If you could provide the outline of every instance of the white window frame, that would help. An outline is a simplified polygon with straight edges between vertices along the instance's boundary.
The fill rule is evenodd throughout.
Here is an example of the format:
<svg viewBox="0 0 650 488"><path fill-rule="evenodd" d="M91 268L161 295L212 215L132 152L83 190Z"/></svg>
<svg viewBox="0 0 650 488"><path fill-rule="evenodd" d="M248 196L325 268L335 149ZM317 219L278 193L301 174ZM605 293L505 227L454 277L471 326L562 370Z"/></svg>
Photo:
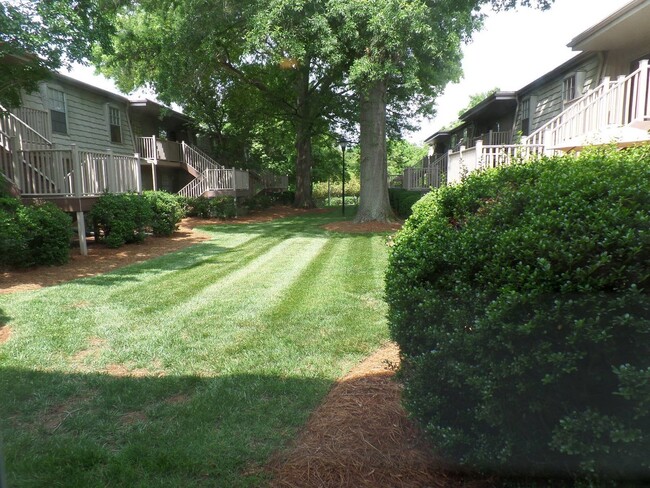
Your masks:
<svg viewBox="0 0 650 488"><path fill-rule="evenodd" d="M46 96L46 105L50 114L50 123L52 132L58 134L69 135L69 123L67 101L67 96L64 90L60 86L52 85L47 85L45 90ZM65 114L64 115L65 127L65 132L62 132L55 129L52 119L52 113L53 111ZM51 95L52 92L56 92L62 94L62 111L58 110L59 106L54 107L53 98Z"/></svg>
<svg viewBox="0 0 650 488"><path fill-rule="evenodd" d="M578 98L577 76L576 73L572 73L571 75L567 76L563 79L562 86L562 99L564 103L569 103ZM568 84L571 90L566 89ZM573 93L568 93L570 91Z"/></svg>
<svg viewBox="0 0 650 488"><path fill-rule="evenodd" d="M111 104L107 104L107 115L108 134L109 140L111 144L124 144L124 134L122 120L122 114L119 106ZM114 126L119 127L120 141L114 141L112 135L112 130L110 129ZM113 124L112 111L115 111L118 117L119 125Z"/></svg>

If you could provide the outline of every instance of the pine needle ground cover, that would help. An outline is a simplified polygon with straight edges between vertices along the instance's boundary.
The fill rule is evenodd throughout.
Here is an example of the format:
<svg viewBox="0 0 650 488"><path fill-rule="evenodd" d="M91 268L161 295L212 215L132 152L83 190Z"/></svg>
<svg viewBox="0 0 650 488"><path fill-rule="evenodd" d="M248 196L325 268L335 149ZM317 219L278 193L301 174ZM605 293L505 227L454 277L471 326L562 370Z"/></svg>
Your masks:
<svg viewBox="0 0 650 488"><path fill-rule="evenodd" d="M382 294L386 255L385 235L328 233L322 226L337 219L323 214L301 216L267 223L210 227L212 240L163 257L103 275L45 289L0 297L0 321L11 334L0 347L1 424L4 453L10 487L54 486L233 486L259 486L267 479L262 468L272 454L290 442L329 389L334 380L388 339Z"/></svg>

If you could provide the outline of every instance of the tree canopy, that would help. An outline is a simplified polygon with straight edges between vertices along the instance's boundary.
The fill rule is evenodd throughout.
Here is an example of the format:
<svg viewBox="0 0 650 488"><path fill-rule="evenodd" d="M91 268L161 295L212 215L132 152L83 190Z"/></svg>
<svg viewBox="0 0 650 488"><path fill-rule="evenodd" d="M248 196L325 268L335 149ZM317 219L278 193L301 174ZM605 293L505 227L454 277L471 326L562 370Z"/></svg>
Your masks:
<svg viewBox="0 0 650 488"><path fill-rule="evenodd" d="M110 50L110 37L112 33L112 15L119 4L117 0L22 0L18 2L0 2L0 58L4 67L0 72L0 104L8 108L19 105L21 90L34 91L38 81L47 77L50 70L55 70L74 61L83 62L90 54L92 47L98 45Z"/></svg>

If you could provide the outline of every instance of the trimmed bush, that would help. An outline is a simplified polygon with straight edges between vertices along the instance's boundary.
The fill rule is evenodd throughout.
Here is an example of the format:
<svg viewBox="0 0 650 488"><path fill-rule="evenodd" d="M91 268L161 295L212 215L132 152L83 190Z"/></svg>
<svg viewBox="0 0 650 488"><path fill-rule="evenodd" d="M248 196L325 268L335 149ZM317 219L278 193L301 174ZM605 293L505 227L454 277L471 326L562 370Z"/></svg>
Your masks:
<svg viewBox="0 0 650 488"><path fill-rule="evenodd" d="M184 216L184 208L180 199L175 195L170 194L164 191L146 191L143 194L150 206L152 211L151 228L154 236L171 236L178 227L178 224Z"/></svg>
<svg viewBox="0 0 650 488"><path fill-rule="evenodd" d="M273 194L273 197L276 203L283 205L292 205L295 200L295 191L285 190L285 191L278 193Z"/></svg>
<svg viewBox="0 0 650 488"><path fill-rule="evenodd" d="M414 213L394 241L386 277L386 287L391 335L399 343L403 360L400 371L407 409L419 421L443 457L471 468L541 475L623 477L650 476L650 203L650 149L646 147L618 152L601 150L586 151L578 158L553 158L470 175L461 185L439 188L414 206Z"/></svg>
<svg viewBox="0 0 650 488"><path fill-rule="evenodd" d="M224 197L208 198L200 196L200 197L187 199L187 215L190 216L204 218L220 218L225 219L234 218L237 214L237 210L234 198L232 197Z"/></svg>
<svg viewBox="0 0 650 488"><path fill-rule="evenodd" d="M28 250L26 237L20 226L15 212L6 210L0 204L0 267L15 266L26 266L29 261L31 261Z"/></svg>
<svg viewBox="0 0 650 488"><path fill-rule="evenodd" d="M422 198L422 192L412 191L402 189L395 189L391 188L389 191L389 202L394 211L402 218L408 218L411 214L413 205Z"/></svg>
<svg viewBox="0 0 650 488"><path fill-rule="evenodd" d="M133 193L128 194L105 194L100 197L91 210L89 217L97 237L101 236L109 247L116 248L126 243L140 242L146 238L146 229L152 225L153 213L148 201L141 195Z"/></svg>
<svg viewBox="0 0 650 488"><path fill-rule="evenodd" d="M53 204L49 203L33 206L23 206L17 198L4 196L0 198L0 267L26 267L38 265L58 265L66 263L69 259L69 252L73 234L71 225L73 220L68 215Z"/></svg>
<svg viewBox="0 0 650 488"><path fill-rule="evenodd" d="M28 257L22 264L26 266L35 265L60 265L68 262L70 247L73 235L72 226L72 218L52 203L46 203L35 206L20 206L17 210L16 214L19 228L23 234L28 252Z"/></svg>

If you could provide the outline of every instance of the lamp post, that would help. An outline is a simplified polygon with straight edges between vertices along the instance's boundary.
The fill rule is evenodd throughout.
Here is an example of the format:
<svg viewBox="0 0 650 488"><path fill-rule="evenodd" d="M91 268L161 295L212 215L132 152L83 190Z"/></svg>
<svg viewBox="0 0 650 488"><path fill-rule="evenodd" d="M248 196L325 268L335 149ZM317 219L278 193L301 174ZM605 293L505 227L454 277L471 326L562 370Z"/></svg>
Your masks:
<svg viewBox="0 0 650 488"><path fill-rule="evenodd" d="M345 154L347 143L345 139L341 139L339 142L342 152L342 215L345 216Z"/></svg>

